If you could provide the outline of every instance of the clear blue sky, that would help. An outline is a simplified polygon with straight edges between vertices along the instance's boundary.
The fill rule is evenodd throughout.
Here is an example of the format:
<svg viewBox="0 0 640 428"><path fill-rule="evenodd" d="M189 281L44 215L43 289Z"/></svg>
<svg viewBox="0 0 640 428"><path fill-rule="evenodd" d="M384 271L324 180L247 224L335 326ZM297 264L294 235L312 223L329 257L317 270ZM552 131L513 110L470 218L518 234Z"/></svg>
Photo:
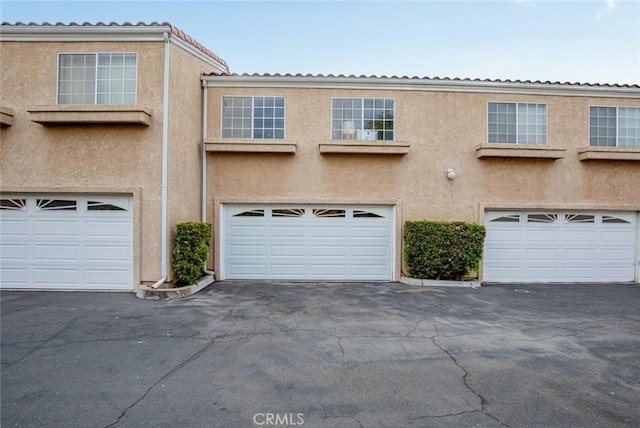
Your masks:
<svg viewBox="0 0 640 428"><path fill-rule="evenodd" d="M22 1L0 0L0 19L10 22L137 22L168 21L208 47L226 60L234 72L392 75L549 80L613 83L640 83L640 0L544 1L540 0L466 1L212 1Z"/></svg>

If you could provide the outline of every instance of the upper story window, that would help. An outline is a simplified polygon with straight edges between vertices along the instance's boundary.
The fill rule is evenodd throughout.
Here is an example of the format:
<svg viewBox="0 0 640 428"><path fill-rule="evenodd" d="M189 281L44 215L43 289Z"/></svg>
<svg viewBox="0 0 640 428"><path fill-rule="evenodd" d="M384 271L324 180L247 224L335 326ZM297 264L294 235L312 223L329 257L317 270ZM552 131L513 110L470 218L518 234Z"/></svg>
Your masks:
<svg viewBox="0 0 640 428"><path fill-rule="evenodd" d="M284 139L285 123L285 97L271 96L224 96L222 100L222 138Z"/></svg>
<svg viewBox="0 0 640 428"><path fill-rule="evenodd" d="M378 98L333 98L332 103L332 139L339 140L377 140L390 141L394 140L395 100Z"/></svg>
<svg viewBox="0 0 640 428"><path fill-rule="evenodd" d="M590 146L631 147L640 147L640 107L612 107L590 106Z"/></svg>
<svg viewBox="0 0 640 428"><path fill-rule="evenodd" d="M137 59L137 53L84 53L80 54L59 54L58 83L58 104L85 104L132 105L136 103Z"/></svg>
<svg viewBox="0 0 640 428"><path fill-rule="evenodd" d="M546 144L547 130L546 105L538 103L520 103L498 102L488 102L488 143L495 143L528 144Z"/></svg>

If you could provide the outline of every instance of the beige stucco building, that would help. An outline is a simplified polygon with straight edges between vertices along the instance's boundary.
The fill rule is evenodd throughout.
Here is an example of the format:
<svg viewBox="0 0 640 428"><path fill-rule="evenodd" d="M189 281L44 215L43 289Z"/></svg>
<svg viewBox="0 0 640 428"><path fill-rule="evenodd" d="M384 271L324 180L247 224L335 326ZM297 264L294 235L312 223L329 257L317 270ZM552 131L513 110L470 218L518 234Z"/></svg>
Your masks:
<svg viewBox="0 0 640 428"><path fill-rule="evenodd" d="M8 287L115 289L133 290L140 282L153 283L170 277L170 254L175 223L180 220L197 220L201 219L202 97L200 74L229 71L226 62L170 24L130 25L3 25L0 32L1 93L2 119L0 155L0 188L2 192L2 285ZM106 96L122 98L118 99L99 99Z"/></svg>
<svg viewBox="0 0 640 428"><path fill-rule="evenodd" d="M168 261L176 221L205 219L215 225L210 263L218 279L339 280L398 280L402 275L402 227L405 220L423 219L473 221L487 226L485 253L479 277L486 282L638 282L640 273L640 87L635 85L580 84L518 81L294 75L231 75L223 60L169 24L106 26L3 25L1 35L2 93L1 165L2 286L9 288L113 288L109 282L122 279L120 289L135 290L139 284L173 279ZM101 73L112 72L132 58L125 54L136 54L135 95L119 89L128 79L110 76L110 89L100 92ZM95 84L93 103L75 99L78 82ZM71 91L64 78L66 60L71 60ZM114 93L122 98L111 104L98 98ZM95 66L91 65L81 53L95 55ZM85 73L94 66L94 83Z"/></svg>

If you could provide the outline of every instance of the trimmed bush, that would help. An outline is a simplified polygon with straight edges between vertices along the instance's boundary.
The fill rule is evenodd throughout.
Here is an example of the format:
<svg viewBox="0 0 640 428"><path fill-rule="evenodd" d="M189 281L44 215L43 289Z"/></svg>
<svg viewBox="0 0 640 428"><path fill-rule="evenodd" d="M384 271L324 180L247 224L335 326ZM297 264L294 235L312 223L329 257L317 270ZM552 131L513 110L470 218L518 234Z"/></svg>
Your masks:
<svg viewBox="0 0 640 428"><path fill-rule="evenodd" d="M478 269L482 253L485 234L485 227L476 223L424 221L406 221L404 227L404 244L403 255L410 276L421 279L452 280L461 280L463 276Z"/></svg>
<svg viewBox="0 0 640 428"><path fill-rule="evenodd" d="M212 227L210 223L202 222L178 222L176 226L176 240L172 255L172 262L176 275L177 279L176 283L181 286L188 285L195 285L203 275L202 270L207 260L209 252L209 240L212 234Z"/></svg>

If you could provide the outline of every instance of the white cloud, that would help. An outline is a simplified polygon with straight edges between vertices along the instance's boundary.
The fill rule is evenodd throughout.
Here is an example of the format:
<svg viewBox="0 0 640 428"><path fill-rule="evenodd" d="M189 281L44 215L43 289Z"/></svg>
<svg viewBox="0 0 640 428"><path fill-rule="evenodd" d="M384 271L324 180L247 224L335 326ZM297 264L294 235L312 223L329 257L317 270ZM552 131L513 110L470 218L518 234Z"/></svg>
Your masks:
<svg viewBox="0 0 640 428"><path fill-rule="evenodd" d="M614 9L616 0L605 0L605 4L604 8L601 9L596 12L595 17L596 20L599 20Z"/></svg>

